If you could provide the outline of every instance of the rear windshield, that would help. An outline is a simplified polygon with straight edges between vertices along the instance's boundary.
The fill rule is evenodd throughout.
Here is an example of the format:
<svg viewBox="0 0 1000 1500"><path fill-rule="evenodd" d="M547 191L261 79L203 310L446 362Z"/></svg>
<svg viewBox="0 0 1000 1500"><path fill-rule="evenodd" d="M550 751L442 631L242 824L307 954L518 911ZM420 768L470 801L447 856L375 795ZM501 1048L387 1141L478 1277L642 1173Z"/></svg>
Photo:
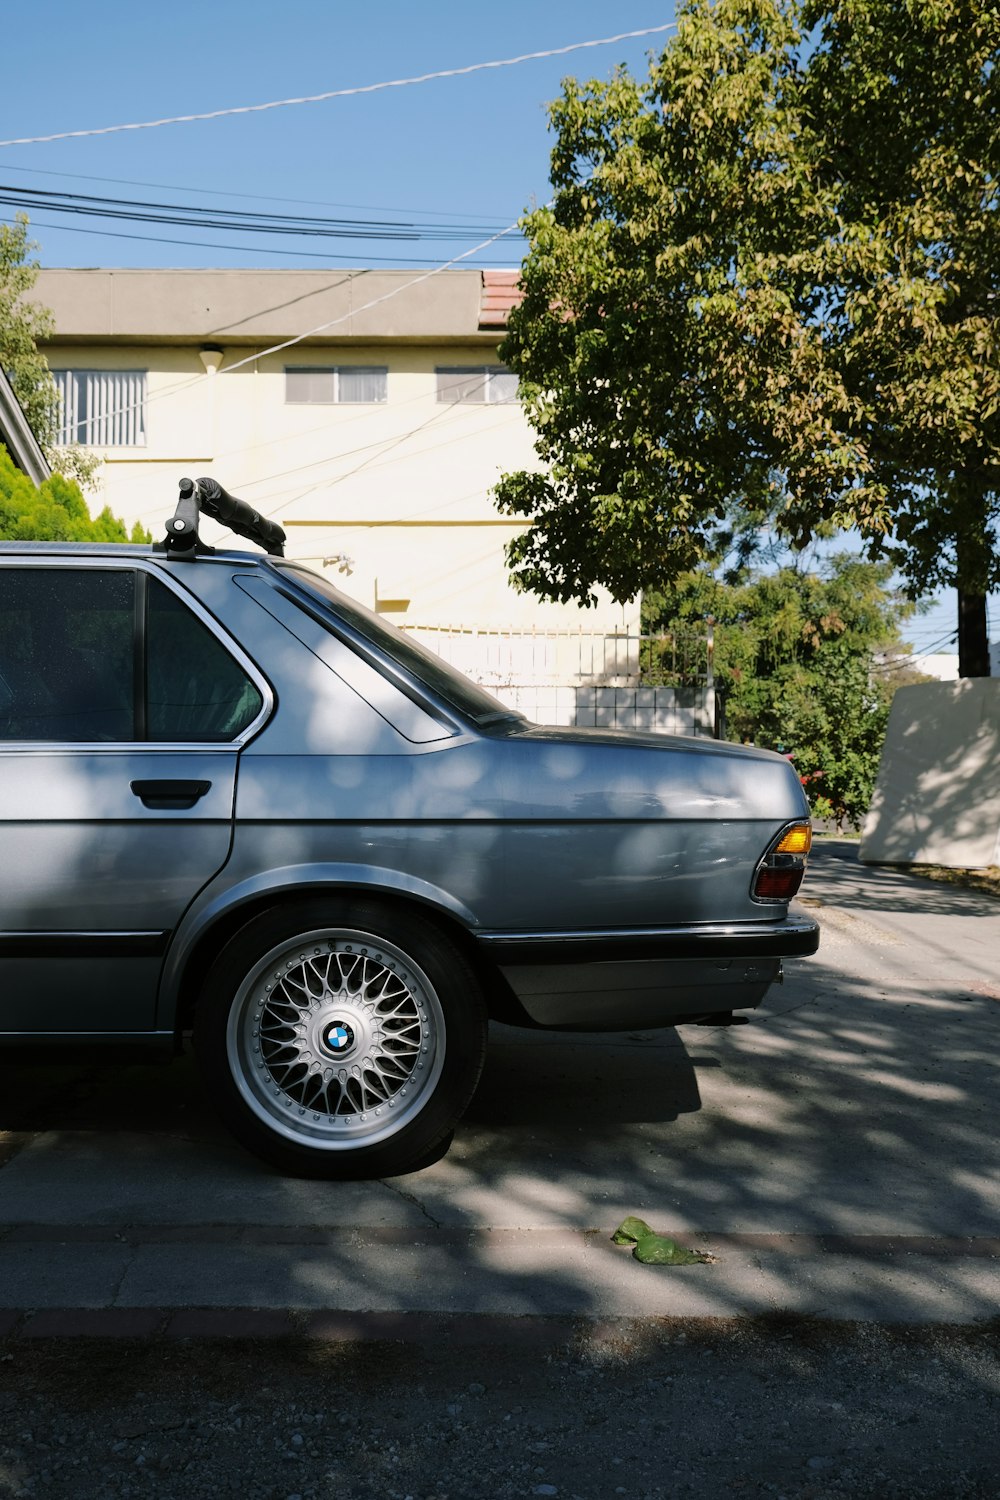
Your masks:
<svg viewBox="0 0 1000 1500"><path fill-rule="evenodd" d="M272 565L306 592L332 608L353 634L370 643L383 655L442 700L479 725L523 717L434 653L377 614L335 588L321 576L293 561L272 560Z"/></svg>

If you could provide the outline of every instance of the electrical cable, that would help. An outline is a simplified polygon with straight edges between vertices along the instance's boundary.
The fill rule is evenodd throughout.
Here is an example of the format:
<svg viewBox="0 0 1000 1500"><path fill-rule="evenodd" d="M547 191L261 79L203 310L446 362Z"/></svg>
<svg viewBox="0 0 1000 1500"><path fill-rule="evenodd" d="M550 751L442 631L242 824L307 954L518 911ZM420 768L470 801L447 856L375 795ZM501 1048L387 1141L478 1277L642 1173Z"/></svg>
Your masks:
<svg viewBox="0 0 1000 1500"><path fill-rule="evenodd" d="M879 669L883 674L907 669L912 667L925 657L935 654L937 648L955 642L957 635L957 630L952 632L927 646L918 652L914 652L904 657L896 658L891 661L880 664Z"/></svg>
<svg viewBox="0 0 1000 1500"><path fill-rule="evenodd" d="M46 223L42 221L31 220L33 227L44 228L75 234L84 234L149 243L181 245L191 248L216 248L239 253L273 256L286 256L298 259L307 258L325 263L340 262L356 265L357 255L312 252L302 249L289 250L274 247L244 246L180 238L132 234L122 231L112 231ZM364 260L394 266L399 266L400 256L380 256L365 254ZM437 261L406 255L407 265L434 265ZM477 263L483 268L509 268L509 260ZM16 220L0 219L0 223L15 224Z"/></svg>
<svg viewBox="0 0 1000 1500"><path fill-rule="evenodd" d="M269 516L275 515L319 489L330 489L355 475L383 455L372 453L368 458L364 459L352 469L342 474L320 481L305 491L289 498L279 505L270 507ZM445 407L407 433L386 440L385 453L398 447L441 418L450 409ZM329 458L330 463L336 462L344 455L339 455Z"/></svg>
<svg viewBox="0 0 1000 1500"><path fill-rule="evenodd" d="M306 339L357 316L430 279L493 244L518 228L518 220L497 234L443 263L438 263L430 270L368 302L334 319L328 321L278 344L253 353L245 358L221 369L215 378L220 378L272 354L294 346ZM179 382L171 387L102 415L106 418L119 415L142 408L156 400L197 383L203 377L195 375L188 380Z"/></svg>
<svg viewBox="0 0 1000 1500"><path fill-rule="evenodd" d="M289 498L277 507L271 506L270 514L275 514L320 489L331 488L356 474L383 457L387 453L400 446L434 423L444 418L461 414L461 403L446 403L422 423L402 434L391 435L379 444L368 445L369 449L380 448L382 452L371 452L369 457L344 474L321 480L299 493ZM340 453L319 462L335 463L352 455L348 453ZM479 389L485 389L487 379L485 375ZM445 446L462 439L452 439ZM411 457L421 457L420 453Z"/></svg>
<svg viewBox="0 0 1000 1500"><path fill-rule="evenodd" d="M401 220L359 220L221 208L208 209L186 204L124 199L35 188L20 189L0 183L0 204L18 208L158 225L229 230L242 233L309 236L313 237L417 241L424 239L453 240L497 231L501 225L470 222L444 225Z"/></svg>
<svg viewBox="0 0 1000 1500"><path fill-rule="evenodd" d="M370 302L273 346L257 352L220 370L218 379L271 354L280 352L332 327L342 324L424 282L478 253L517 229L520 221L516 221L503 230L477 245L375 299Z"/></svg>
<svg viewBox="0 0 1000 1500"><path fill-rule="evenodd" d="M139 122L76 130L57 132L42 136L0 140L0 148L48 143L66 139L99 136L128 131L157 128L168 125L198 122L326 101L331 99L361 95L443 79L470 75L481 71L503 68L531 61L566 55L572 52L665 32L676 29L677 22L664 24L522 55L366 85L327 91L318 94Z"/></svg>
<svg viewBox="0 0 1000 1500"><path fill-rule="evenodd" d="M401 434L393 433L371 442L333 454L326 454L320 458L298 466L267 475L257 476L250 480L243 482L242 489L245 490L253 486L288 478L323 465L337 462L364 453L372 453L374 449L384 448L388 445L393 446L420 431L426 422ZM313 433L323 431L330 433L329 423L309 430ZM458 403L453 403L434 414L435 421L445 410L453 410ZM425 392L409 400L426 403L427 397ZM309 434L295 433L294 440L299 441L301 437ZM338 424L337 430L341 431L346 424ZM239 456L243 456L244 450L240 450ZM308 493L318 486L312 486ZM285 440L291 440L291 434Z"/></svg>
<svg viewBox="0 0 1000 1500"><path fill-rule="evenodd" d="M305 200L272 195L248 193L218 188L204 188L191 185L168 184L135 179L125 179L81 173L75 173L21 166L5 161L3 165L6 172L19 172L84 181L153 188L176 192L188 192L215 197L230 197L250 201L276 202L315 207L353 209L369 212L408 213L416 215L435 214L443 218L463 218L461 214L452 211L423 208L419 209L395 206L343 203L325 200ZM477 216L481 218L491 217L485 213Z"/></svg>
<svg viewBox="0 0 1000 1500"><path fill-rule="evenodd" d="M322 432L329 434L334 430L339 435L358 424L383 416L390 405L394 412L417 403L427 404L427 393L419 390L416 394L389 403L359 404L350 403L351 415L339 415L332 428L329 419L307 428L300 428L265 440L258 444L242 445L237 449L223 450L216 455L217 461L232 457L242 457L261 448L271 448L281 443L301 443L303 439ZM316 466L315 462L284 470L271 477L281 478ZM346 451L340 455L346 457L358 452L368 451L378 443L368 443ZM244 482L244 489L249 484L263 481L252 480ZM347 403L331 403L342 409ZM328 403L317 404L322 410Z"/></svg>

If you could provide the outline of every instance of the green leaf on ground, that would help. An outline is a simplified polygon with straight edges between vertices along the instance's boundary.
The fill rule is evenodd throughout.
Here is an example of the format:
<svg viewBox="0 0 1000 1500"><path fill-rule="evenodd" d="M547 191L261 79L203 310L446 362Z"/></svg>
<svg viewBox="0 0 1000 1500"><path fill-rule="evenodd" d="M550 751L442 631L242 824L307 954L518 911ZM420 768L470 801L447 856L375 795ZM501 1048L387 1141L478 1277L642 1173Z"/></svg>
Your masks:
<svg viewBox="0 0 1000 1500"><path fill-rule="evenodd" d="M645 1264L668 1265L686 1265L715 1262L716 1257L706 1252L691 1250L679 1245L675 1240L656 1234L646 1222L634 1216L627 1216L611 1238L613 1243L620 1245L633 1244L633 1257Z"/></svg>

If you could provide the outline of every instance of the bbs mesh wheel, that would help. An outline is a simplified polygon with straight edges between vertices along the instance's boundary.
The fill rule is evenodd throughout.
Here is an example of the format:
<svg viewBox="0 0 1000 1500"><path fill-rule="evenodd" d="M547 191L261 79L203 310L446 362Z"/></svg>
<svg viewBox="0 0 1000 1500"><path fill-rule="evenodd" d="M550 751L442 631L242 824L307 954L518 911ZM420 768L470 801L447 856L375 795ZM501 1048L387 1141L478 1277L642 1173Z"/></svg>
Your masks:
<svg viewBox="0 0 1000 1500"><path fill-rule="evenodd" d="M285 1172L322 1177L384 1176L408 1171L440 1150L472 1096L482 1066L486 1033L485 1005L474 974L461 952L431 924L408 911L347 898L330 898L273 910L249 924L226 946L209 975L196 1023L195 1038L203 1077L223 1117L244 1145Z"/></svg>

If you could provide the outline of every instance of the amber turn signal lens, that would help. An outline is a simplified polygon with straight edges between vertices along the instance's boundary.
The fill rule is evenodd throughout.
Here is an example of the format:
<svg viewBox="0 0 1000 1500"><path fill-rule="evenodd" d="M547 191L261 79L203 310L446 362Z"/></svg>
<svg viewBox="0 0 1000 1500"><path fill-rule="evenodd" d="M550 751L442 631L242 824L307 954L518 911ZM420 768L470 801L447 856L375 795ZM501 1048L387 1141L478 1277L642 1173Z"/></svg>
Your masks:
<svg viewBox="0 0 1000 1500"><path fill-rule="evenodd" d="M805 823L791 825L770 847L758 866L750 893L753 899L763 901L789 901L797 894L805 872L806 857L811 847L811 824Z"/></svg>
<svg viewBox="0 0 1000 1500"><path fill-rule="evenodd" d="M807 824L793 826L787 831L775 848L775 853L806 855L810 852L812 839L811 827Z"/></svg>

